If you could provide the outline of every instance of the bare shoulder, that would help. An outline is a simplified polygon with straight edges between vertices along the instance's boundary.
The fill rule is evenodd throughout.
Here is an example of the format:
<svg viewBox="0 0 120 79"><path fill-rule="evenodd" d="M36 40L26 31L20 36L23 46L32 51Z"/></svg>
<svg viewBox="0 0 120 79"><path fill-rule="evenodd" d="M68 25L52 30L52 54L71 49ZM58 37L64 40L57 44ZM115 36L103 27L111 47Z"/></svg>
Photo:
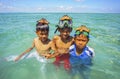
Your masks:
<svg viewBox="0 0 120 79"><path fill-rule="evenodd" d="M38 40L40 38L37 37L33 39L35 40L34 41Z"/></svg>
<svg viewBox="0 0 120 79"><path fill-rule="evenodd" d="M54 43L61 38L60 37L59 35L55 35L52 40Z"/></svg>
<svg viewBox="0 0 120 79"><path fill-rule="evenodd" d="M70 35L69 39L73 40L73 37L71 36Z"/></svg>
<svg viewBox="0 0 120 79"><path fill-rule="evenodd" d="M53 39L57 39L55 40L60 39L60 36L59 35L55 35L53 38Z"/></svg>
<svg viewBox="0 0 120 79"><path fill-rule="evenodd" d="M51 40L49 39L48 38L47 43L51 43Z"/></svg>
<svg viewBox="0 0 120 79"><path fill-rule="evenodd" d="M75 39L71 36L68 38L70 39L68 40L73 42L74 40Z"/></svg>

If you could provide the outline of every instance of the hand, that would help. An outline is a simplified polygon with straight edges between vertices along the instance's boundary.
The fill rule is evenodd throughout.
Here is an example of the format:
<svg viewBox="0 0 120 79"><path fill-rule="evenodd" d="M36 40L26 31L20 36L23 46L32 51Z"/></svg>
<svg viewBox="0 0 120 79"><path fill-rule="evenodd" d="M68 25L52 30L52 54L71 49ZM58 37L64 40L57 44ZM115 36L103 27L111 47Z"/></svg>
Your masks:
<svg viewBox="0 0 120 79"><path fill-rule="evenodd" d="M40 55L45 56L43 57L48 58L52 55L49 53L44 53Z"/></svg>
<svg viewBox="0 0 120 79"><path fill-rule="evenodd" d="M21 58L19 57L20 56L16 57L14 61L16 62L17 61Z"/></svg>
<svg viewBox="0 0 120 79"><path fill-rule="evenodd" d="M52 55L50 53L45 55L46 57L50 57Z"/></svg>

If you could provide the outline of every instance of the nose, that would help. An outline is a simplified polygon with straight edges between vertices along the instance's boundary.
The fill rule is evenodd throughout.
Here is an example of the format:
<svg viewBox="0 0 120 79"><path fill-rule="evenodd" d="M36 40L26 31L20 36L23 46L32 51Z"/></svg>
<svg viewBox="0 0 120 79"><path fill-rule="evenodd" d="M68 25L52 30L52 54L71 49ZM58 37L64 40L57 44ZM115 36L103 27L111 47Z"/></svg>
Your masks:
<svg viewBox="0 0 120 79"><path fill-rule="evenodd" d="M48 36L44 35L41 37L45 38Z"/></svg>
<svg viewBox="0 0 120 79"><path fill-rule="evenodd" d="M82 41L78 41L80 42L77 44L82 45Z"/></svg>
<svg viewBox="0 0 120 79"><path fill-rule="evenodd" d="M62 33L65 35L67 35L67 32Z"/></svg>

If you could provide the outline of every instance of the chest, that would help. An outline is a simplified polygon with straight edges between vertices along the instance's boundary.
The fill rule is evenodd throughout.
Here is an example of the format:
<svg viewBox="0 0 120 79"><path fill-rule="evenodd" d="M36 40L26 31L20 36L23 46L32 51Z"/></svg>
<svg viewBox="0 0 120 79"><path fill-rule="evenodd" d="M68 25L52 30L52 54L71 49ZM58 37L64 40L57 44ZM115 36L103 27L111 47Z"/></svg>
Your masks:
<svg viewBox="0 0 120 79"><path fill-rule="evenodd" d="M66 43L64 42L60 39L56 40L55 44L56 42L56 47L61 48L68 48L72 45L73 41L67 41Z"/></svg>
<svg viewBox="0 0 120 79"><path fill-rule="evenodd" d="M38 50L49 50L50 48L50 43L46 44L43 44L41 41L37 40L35 42L35 48Z"/></svg>

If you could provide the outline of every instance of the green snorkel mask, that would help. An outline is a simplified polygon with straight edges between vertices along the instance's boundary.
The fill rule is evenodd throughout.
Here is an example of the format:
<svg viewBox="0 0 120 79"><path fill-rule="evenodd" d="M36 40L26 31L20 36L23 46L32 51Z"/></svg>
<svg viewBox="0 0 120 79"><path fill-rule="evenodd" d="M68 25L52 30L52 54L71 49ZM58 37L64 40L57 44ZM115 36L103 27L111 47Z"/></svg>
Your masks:
<svg viewBox="0 0 120 79"><path fill-rule="evenodd" d="M89 38L89 32L83 31L81 32L78 30L76 31L74 36L77 36L82 34Z"/></svg>

